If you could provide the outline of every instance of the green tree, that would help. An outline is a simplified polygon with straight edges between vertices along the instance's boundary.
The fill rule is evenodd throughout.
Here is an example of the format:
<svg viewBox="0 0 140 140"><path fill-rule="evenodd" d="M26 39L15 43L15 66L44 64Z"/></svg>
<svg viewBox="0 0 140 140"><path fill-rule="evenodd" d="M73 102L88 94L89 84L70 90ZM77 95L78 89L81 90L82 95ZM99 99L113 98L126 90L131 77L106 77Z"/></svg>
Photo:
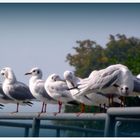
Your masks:
<svg viewBox="0 0 140 140"><path fill-rule="evenodd" d="M115 64L120 63L125 65L131 70L133 74L137 74L140 73L140 39L139 39L135 37L126 37L126 35L122 34L123 35L119 34L115 35L111 35L110 34L108 43L107 43L105 48L104 48L96 43L96 42L91 40L77 41L76 42L78 45L75 47L72 48L76 51L75 52L74 54L70 54L70 53L67 55L66 60L69 64L75 68L75 74L81 77L87 77L91 71L95 70L96 69L101 69L106 67L112 64Z"/></svg>
<svg viewBox="0 0 140 140"><path fill-rule="evenodd" d="M96 43L96 42L89 40L86 40L82 41L77 41L75 42L79 45L77 47L73 47L74 51L75 49L75 54L68 54L66 60L67 58L67 60L71 66L75 67L75 74L81 77L87 77L92 70L95 69L103 68L103 67L107 66L108 59L105 55L104 48L97 44Z"/></svg>
<svg viewBox="0 0 140 140"><path fill-rule="evenodd" d="M127 37L126 35L122 34L119 34L115 35L111 35L109 36L109 40L107 43L105 48L102 47L95 42L91 40L78 41L75 43L78 43L78 46L74 47L75 53L73 54L68 54L67 56L67 60L71 66L73 66L75 69L75 74L79 76L80 77L87 77L90 73L92 71L96 69L101 69L106 67L112 64L115 64L120 63L125 65L131 70L134 75L136 75L140 73L140 39L135 37ZM131 100L131 102L129 98L127 104L131 106L132 104L131 104L134 99ZM133 104L138 105L139 100L137 98L138 102L133 102Z"/></svg>
<svg viewBox="0 0 140 140"><path fill-rule="evenodd" d="M131 70L133 74L137 74L140 73L140 39L133 37L128 38L124 35L117 34L116 36L110 35L110 39L106 46L105 52L106 56L108 59L109 64L113 64L120 63L125 65Z"/></svg>

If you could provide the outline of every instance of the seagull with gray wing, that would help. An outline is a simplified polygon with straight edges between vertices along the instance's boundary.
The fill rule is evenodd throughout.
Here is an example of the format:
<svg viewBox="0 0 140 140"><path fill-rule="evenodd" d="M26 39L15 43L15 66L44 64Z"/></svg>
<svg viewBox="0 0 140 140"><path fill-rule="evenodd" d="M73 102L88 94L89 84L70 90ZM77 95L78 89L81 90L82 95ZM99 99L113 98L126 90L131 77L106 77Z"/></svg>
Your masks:
<svg viewBox="0 0 140 140"><path fill-rule="evenodd" d="M62 112L61 111L62 103L67 104L71 104L75 103L73 98L72 97L72 96L66 83L59 75L55 74L50 74L45 83L45 89L50 96L54 99L58 101L59 106L59 110L58 113Z"/></svg>
<svg viewBox="0 0 140 140"><path fill-rule="evenodd" d="M74 99L86 105L92 106L91 105L99 106L103 108L105 107L109 107L108 100L108 98L102 93L98 93L91 91L92 92L86 95L80 95L74 96L76 92L77 93L79 92L78 85L78 84L82 79L74 75L73 72L69 71L65 71L64 74L64 78L66 81L70 91ZM116 99L115 97L114 102L120 104L121 102L117 97ZM102 105L104 106L101 106Z"/></svg>
<svg viewBox="0 0 140 140"><path fill-rule="evenodd" d="M42 70L37 67L32 68L29 72L25 73L25 75L31 75L31 77L29 81L29 87L30 91L35 98L39 101L42 101L43 102L41 111L40 113L46 112L46 106L48 103L53 104L57 104L57 101L52 98L46 91L44 87L45 82L46 81L42 80Z"/></svg>
<svg viewBox="0 0 140 140"><path fill-rule="evenodd" d="M4 93L2 88L2 84L0 82L0 103L6 104L13 103L11 104L16 104L18 103L14 100L5 95L5 93ZM25 105L31 106L34 104L32 102L28 101L22 101L24 102L20 102L19 104L24 106ZM4 107L4 105L0 104L1 107L0 108Z"/></svg>
<svg viewBox="0 0 140 140"><path fill-rule="evenodd" d="M28 86L25 84L21 82L17 81L16 77L13 71L10 67L7 67L3 68L0 72L1 74L4 78L4 80L2 84L2 89L5 95L9 98L15 102L16 102L17 106L17 108L15 112L12 113L15 113L19 111L19 104L23 103L27 103L34 99L34 98L31 93Z"/></svg>
<svg viewBox="0 0 140 140"><path fill-rule="evenodd" d="M133 76L130 70L125 66L121 64L114 64L116 65L112 65L104 69L98 70L94 70L89 76L89 77L82 80L78 83L78 86L79 92L74 95L85 95L91 93L91 92L102 93L108 97L109 97L109 101L111 97L112 98L115 97L119 96L118 97L122 96L123 98L126 96L134 96L133 90L134 88L134 81ZM123 105L123 102L122 103Z"/></svg>
<svg viewBox="0 0 140 140"><path fill-rule="evenodd" d="M97 70L92 72L89 76L89 77L82 80L77 84L79 84L78 88L80 89L80 92L76 94L83 95L88 93L88 91L103 91L104 95L106 93L105 91L110 88L114 89L111 91L108 90L108 92L116 92L114 93L120 96L128 96L132 94L134 86L134 83L133 76L130 70L125 66L121 64L115 64L117 65L112 65L104 69L97 71Z"/></svg>

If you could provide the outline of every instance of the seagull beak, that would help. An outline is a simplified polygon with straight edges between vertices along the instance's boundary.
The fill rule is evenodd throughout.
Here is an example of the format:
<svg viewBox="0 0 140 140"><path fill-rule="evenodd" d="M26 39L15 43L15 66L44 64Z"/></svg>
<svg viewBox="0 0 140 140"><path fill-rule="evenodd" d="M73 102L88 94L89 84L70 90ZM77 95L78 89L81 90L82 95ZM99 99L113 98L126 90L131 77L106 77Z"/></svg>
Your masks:
<svg viewBox="0 0 140 140"><path fill-rule="evenodd" d="M1 75L4 75L4 72L1 72Z"/></svg>
<svg viewBox="0 0 140 140"><path fill-rule="evenodd" d="M26 75L31 75L31 72L27 72L27 73L24 74Z"/></svg>

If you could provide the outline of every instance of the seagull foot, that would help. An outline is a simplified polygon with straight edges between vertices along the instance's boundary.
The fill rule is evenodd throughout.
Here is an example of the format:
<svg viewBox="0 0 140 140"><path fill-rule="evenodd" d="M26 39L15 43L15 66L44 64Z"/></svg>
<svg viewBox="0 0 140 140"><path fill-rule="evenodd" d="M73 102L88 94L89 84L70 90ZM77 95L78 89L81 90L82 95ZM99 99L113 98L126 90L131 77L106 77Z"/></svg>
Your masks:
<svg viewBox="0 0 140 140"><path fill-rule="evenodd" d="M11 114L14 114L19 112L17 111L13 111L15 112L11 112Z"/></svg>
<svg viewBox="0 0 140 140"><path fill-rule="evenodd" d="M61 112L54 112L54 116L55 116Z"/></svg>
<svg viewBox="0 0 140 140"><path fill-rule="evenodd" d="M75 114L77 115L75 116L79 117L83 112L79 112Z"/></svg>
<svg viewBox="0 0 140 140"><path fill-rule="evenodd" d="M38 112L38 117L40 117L42 113L47 113L45 112Z"/></svg>

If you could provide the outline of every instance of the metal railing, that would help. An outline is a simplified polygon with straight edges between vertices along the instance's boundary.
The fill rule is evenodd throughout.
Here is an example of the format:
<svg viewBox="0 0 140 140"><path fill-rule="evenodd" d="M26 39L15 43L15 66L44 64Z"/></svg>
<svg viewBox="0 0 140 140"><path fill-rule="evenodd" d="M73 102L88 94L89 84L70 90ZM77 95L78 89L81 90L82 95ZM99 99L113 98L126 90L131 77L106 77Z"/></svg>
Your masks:
<svg viewBox="0 0 140 140"><path fill-rule="evenodd" d="M59 137L60 135L60 130L67 130L83 132L85 137L89 133L99 133L103 134L104 131L100 130L91 129L87 128L82 128L73 126L55 125L47 125L41 124L41 120L57 120L74 121L88 121L90 120L95 121L93 120L101 121L105 121L106 117L106 115L105 113L91 114L92 113L81 114L81 115L77 117L78 116L74 113L62 113L55 116L54 114L42 113L38 118L38 113L17 113L13 114L9 113L0 113L0 126L18 127L24 128L25 129L24 134L25 137L29 136L29 131L31 128L31 136L34 137L38 137L40 129L52 129L56 130L56 135L54 136ZM10 122L8 121L10 120L32 120L32 124L23 123L15 122ZM7 121L4 120L9 120Z"/></svg>
<svg viewBox="0 0 140 140"><path fill-rule="evenodd" d="M121 122L136 122L134 121L140 122L140 107L128 107L114 108L116 107L112 108L114 107L110 108L107 110L107 114L105 124L105 129L104 136L112 137L113 136L118 136L118 132L119 128Z"/></svg>
<svg viewBox="0 0 140 140"><path fill-rule="evenodd" d="M117 136L121 133L123 134L123 132L118 132L122 123L129 122L140 122L140 107L120 107L116 108L109 108L107 111L107 113L84 113L77 117L78 116L74 113L63 113L55 115L50 113L42 113L38 118L38 113L17 113L13 114L9 113L0 113L0 126L17 127L24 128L24 135L25 137L29 136L29 131L31 128L31 136L34 137L38 137L40 132L40 129L51 129L56 130L56 137L60 137L61 136L60 131L63 130L79 131L84 133L83 137L88 135L88 133L98 133L102 135L103 135L103 132L105 137L116 136ZM90 128L81 128L77 126L71 126L59 125L55 124L53 125L49 125L41 124L41 120L55 120L60 121L58 120L73 121L105 121L104 130L97 130ZM32 120L32 123L11 122L9 120ZM129 134L129 135L125 133L124 134L124 135L128 136L132 136Z"/></svg>

